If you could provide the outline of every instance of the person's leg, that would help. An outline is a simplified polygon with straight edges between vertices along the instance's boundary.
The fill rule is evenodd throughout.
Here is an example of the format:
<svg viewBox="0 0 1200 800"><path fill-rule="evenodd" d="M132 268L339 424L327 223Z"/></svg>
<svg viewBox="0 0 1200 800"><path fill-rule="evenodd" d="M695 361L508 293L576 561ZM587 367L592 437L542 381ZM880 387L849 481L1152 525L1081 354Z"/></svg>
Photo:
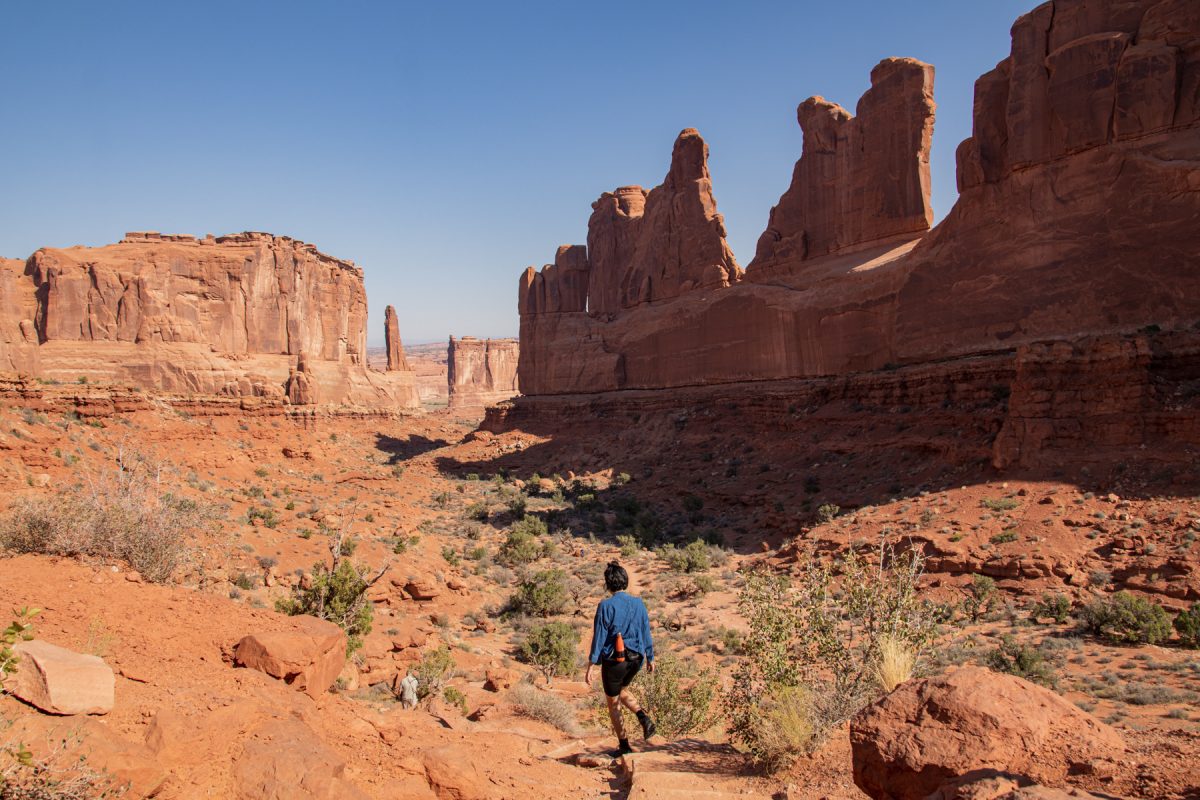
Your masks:
<svg viewBox="0 0 1200 800"><path fill-rule="evenodd" d="M606 696L606 700L611 723L614 731L619 741L624 741L627 739L621 707L620 697L610 697Z"/></svg>
<svg viewBox="0 0 1200 800"><path fill-rule="evenodd" d="M641 707L638 701L632 694L627 687L623 687L617 699L623 705L636 715L641 711Z"/></svg>

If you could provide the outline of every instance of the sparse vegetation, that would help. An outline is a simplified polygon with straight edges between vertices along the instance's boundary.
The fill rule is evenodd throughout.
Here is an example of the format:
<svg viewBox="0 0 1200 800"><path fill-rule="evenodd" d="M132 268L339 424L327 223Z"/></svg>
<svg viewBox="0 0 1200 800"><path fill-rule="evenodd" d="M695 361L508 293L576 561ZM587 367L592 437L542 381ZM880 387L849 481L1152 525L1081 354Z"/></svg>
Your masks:
<svg viewBox="0 0 1200 800"><path fill-rule="evenodd" d="M32 626L32 620L41 610L36 608L25 607L14 611L15 618L8 627L0 631L0 683L4 676L13 672L19 659L13 650L13 646L22 641L27 641L33 639ZM0 789L4 784L0 782Z"/></svg>
<svg viewBox="0 0 1200 800"><path fill-rule="evenodd" d="M509 533L506 539L499 548L498 559L501 563L510 566L516 566L531 563L539 558L542 552L542 546L538 538L524 529L513 528Z"/></svg>
<svg viewBox="0 0 1200 800"><path fill-rule="evenodd" d="M371 578L368 571L357 566L344 555L344 533L339 531L330 541L331 564L327 565L322 561L314 564L310 580L297 583L291 597L276 600L276 610L289 615L306 614L333 622L343 629L348 636L347 655L362 647L363 638L372 629L373 607L367 597L367 591L387 570L387 565Z"/></svg>
<svg viewBox="0 0 1200 800"><path fill-rule="evenodd" d="M508 698L516 712L530 718L547 723L572 736L580 735L579 726L575 709L565 701L554 695L539 689L529 683L519 683L510 691Z"/></svg>
<svg viewBox="0 0 1200 800"><path fill-rule="evenodd" d="M445 681L454 669L455 663L448 646L444 644L426 651L412 671L418 682L417 694L419 699L423 699L432 695L436 695L442 688Z"/></svg>
<svg viewBox="0 0 1200 800"><path fill-rule="evenodd" d="M112 469L86 475L83 485L55 495L19 499L0 522L0 548L16 553L33 553L123 561L150 582L166 582L190 557L189 537L213 522L213 510L167 492L167 468L150 457L120 449Z"/></svg>
<svg viewBox="0 0 1200 800"><path fill-rule="evenodd" d="M701 540L696 539L681 549L672 544L658 548L657 553L672 569L678 572L691 573L702 572L709 569L713 563L709 545Z"/></svg>
<svg viewBox="0 0 1200 800"><path fill-rule="evenodd" d="M968 596L964 602L964 609L972 622L978 621L983 616L989 613L998 595L995 580L988 576L976 574L972 578L971 583L968 587Z"/></svg>
<svg viewBox="0 0 1200 800"><path fill-rule="evenodd" d="M1049 618L1060 624L1067 622L1071 616L1072 605L1069 597L1061 593L1053 594L1048 592L1043 594L1041 600L1033 606L1031 614L1034 619L1040 619Z"/></svg>
<svg viewBox="0 0 1200 800"><path fill-rule="evenodd" d="M566 582L566 575L561 569L539 571L521 583L509 603L514 611L535 616L547 617L563 613L567 609L569 598Z"/></svg>
<svg viewBox="0 0 1200 800"><path fill-rule="evenodd" d="M1184 611L1177 615L1173 622L1173 626L1177 632L1181 646L1194 649L1200 648L1200 602L1193 604L1190 610Z"/></svg>
<svg viewBox="0 0 1200 800"><path fill-rule="evenodd" d="M519 647L519 657L524 661L535 666L542 672L548 685L555 676L571 675L575 671L578 646L580 641L580 633L568 623L554 621L535 626L526 635Z"/></svg>
<svg viewBox="0 0 1200 800"><path fill-rule="evenodd" d="M1014 675L1052 689L1057 687L1058 679L1053 665L1041 649L1021 644L1011 635L1006 634L998 647L987 655L986 664L992 670Z"/></svg>
<svg viewBox="0 0 1200 800"><path fill-rule="evenodd" d="M1085 630L1111 642L1123 644L1158 643L1167 638L1171 631L1171 619L1162 607L1128 591L1119 591L1110 598L1099 599L1084 606L1080 615L1082 625Z"/></svg>
<svg viewBox="0 0 1200 800"><path fill-rule="evenodd" d="M1019 506L1019 502L1016 498L1008 497L994 499L990 498L984 498L980 503L982 507L996 512L1014 510Z"/></svg>
<svg viewBox="0 0 1200 800"><path fill-rule="evenodd" d="M733 672L733 685L724 698L731 737L762 763L779 768L823 739L824 734L859 709L880 691L876 670L885 641L909 649L915 666L936 631L932 607L917 598L917 582L923 571L923 557L915 549L898 553L883 542L869 559L853 550L831 561L812 561L805 576L794 585L787 577L763 572L748 573L738 606L751 627L743 645L746 653Z"/></svg>

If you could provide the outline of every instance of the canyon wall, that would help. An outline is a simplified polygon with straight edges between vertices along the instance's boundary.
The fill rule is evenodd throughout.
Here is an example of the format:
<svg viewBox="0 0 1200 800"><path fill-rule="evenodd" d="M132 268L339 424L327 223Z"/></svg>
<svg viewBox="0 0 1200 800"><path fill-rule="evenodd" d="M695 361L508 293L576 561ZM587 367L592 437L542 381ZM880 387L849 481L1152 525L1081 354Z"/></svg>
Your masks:
<svg viewBox="0 0 1200 800"><path fill-rule="evenodd" d="M119 384L178 394L268 397L303 405L325 404L412 408L418 405L412 373L369 371L366 364L366 299L362 269L353 264L324 254L308 243L258 232L206 238L141 232L128 234L120 243L101 247L45 248L23 261L0 261L0 369L50 381Z"/></svg>
<svg viewBox="0 0 1200 800"><path fill-rule="evenodd" d="M930 231L928 165L933 120L932 67L911 59L886 59L876 67L855 115L819 97L804 101L798 111L804 149L744 275L727 248L698 134L687 129L676 142L668 178L651 192L628 186L604 195L593 206L586 246L561 247L553 265L523 273L519 289L522 393L537 396L845 375L986 353L1011 353L1049 341L1191 327L1200 322L1200 59L1200 4L1188 0L1054 0L1019 18L1013 26L1011 54L976 82L973 135L958 148L959 199L947 217Z"/></svg>
<svg viewBox="0 0 1200 800"><path fill-rule="evenodd" d="M447 350L447 365L448 407L452 409L481 408L512 398L519 393L517 370L519 355L519 342L513 339L480 339L472 337L455 338L451 335Z"/></svg>

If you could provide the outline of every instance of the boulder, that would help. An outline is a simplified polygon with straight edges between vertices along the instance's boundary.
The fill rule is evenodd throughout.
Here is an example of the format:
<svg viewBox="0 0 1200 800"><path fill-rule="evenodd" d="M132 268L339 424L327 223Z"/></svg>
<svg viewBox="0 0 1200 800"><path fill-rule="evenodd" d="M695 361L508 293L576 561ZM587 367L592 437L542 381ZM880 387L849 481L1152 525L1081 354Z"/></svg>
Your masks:
<svg viewBox="0 0 1200 800"><path fill-rule="evenodd" d="M235 647L234 660L237 665L257 670L280 679L315 698L327 690L341 673L346 661L347 637L341 629L332 623L309 616L293 617L294 630L252 634L241 639Z"/></svg>
<svg viewBox="0 0 1200 800"><path fill-rule="evenodd" d="M1125 747L1118 733L1052 692L1016 677L993 672L982 667L962 667L946 675L906 683L854 716L850 729L855 784L868 795L879 800L916 800L927 797L946 784L974 772L1003 772L1028 782L1060 787L1068 774L1086 768L1094 762L1119 758Z"/></svg>
<svg viewBox="0 0 1200 800"><path fill-rule="evenodd" d="M107 714L114 706L115 678L113 671L100 657L78 653L41 640L16 643L13 649L20 659L13 680L7 688L15 696L48 713L63 715L90 714Z"/></svg>
<svg viewBox="0 0 1200 800"><path fill-rule="evenodd" d="M429 581L425 579L416 579L405 582L404 589L413 600L420 601L430 601L437 597L440 593L438 589Z"/></svg>

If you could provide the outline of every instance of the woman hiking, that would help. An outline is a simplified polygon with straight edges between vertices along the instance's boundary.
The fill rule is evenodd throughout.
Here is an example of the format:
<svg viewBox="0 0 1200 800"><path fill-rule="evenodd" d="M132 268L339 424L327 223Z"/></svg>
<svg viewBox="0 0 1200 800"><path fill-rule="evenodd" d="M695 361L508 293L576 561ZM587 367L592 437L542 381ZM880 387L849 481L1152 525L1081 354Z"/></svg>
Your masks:
<svg viewBox="0 0 1200 800"><path fill-rule="evenodd" d="M593 666L601 666L601 680L613 729L618 739L618 757L632 752L626 733L621 708L622 704L638 717L645 740L655 733L655 725L627 688L645 662L650 673L654 671L654 652L647 610L642 600L627 593L628 573L616 560L605 568L604 581L610 596L599 603L596 611L589 662L585 675L585 683L591 687Z"/></svg>

